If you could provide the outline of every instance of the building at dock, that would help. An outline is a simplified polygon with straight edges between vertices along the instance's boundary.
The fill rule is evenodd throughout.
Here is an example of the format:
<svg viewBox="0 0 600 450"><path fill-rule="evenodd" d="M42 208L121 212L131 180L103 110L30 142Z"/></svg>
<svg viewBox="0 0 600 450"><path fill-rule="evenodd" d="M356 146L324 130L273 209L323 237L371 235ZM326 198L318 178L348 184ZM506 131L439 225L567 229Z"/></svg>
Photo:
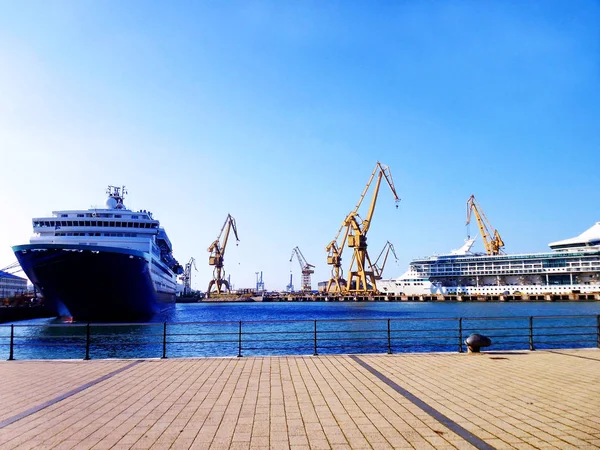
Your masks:
<svg viewBox="0 0 600 450"><path fill-rule="evenodd" d="M26 293L27 291L27 279L2 271L0 271L0 298L7 298Z"/></svg>

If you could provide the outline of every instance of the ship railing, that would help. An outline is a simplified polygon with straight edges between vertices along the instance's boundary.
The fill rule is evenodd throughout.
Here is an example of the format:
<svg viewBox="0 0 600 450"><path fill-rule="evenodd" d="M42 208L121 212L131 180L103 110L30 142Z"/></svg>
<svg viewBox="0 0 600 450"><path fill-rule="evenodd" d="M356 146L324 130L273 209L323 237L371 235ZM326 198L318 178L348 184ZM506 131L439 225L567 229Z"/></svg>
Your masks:
<svg viewBox="0 0 600 450"><path fill-rule="evenodd" d="M477 333L489 337L493 343L486 351L548 350L553 349L600 347L600 315L562 315L558 316L517 316L495 317L340 319L246 321L134 323L69 323L33 324L17 323L0 325L0 357L8 360L23 359L59 359L160 358L295 355L319 355L372 353L465 352L467 348L464 341L470 334Z"/></svg>

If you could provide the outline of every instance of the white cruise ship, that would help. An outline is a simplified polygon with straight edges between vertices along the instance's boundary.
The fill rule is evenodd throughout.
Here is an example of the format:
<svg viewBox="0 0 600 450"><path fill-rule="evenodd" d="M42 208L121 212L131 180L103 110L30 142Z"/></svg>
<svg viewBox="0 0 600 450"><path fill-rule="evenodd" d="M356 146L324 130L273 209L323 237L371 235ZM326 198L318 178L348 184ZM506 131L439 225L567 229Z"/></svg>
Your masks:
<svg viewBox="0 0 600 450"><path fill-rule="evenodd" d="M552 294L559 295L575 293L586 294L600 292L600 221L579 236L548 244L552 251L541 253L485 255L470 252L475 239L468 239L463 247L448 254L416 259L410 263L409 270L398 278L377 281L377 287L380 292L398 295L499 295L516 294L537 295Z"/></svg>
<svg viewBox="0 0 600 450"><path fill-rule="evenodd" d="M51 217L41 217L32 219L34 235L28 244L13 247L13 251L27 276L38 288L46 300L52 304L60 315L71 315L75 320L98 321L116 321L148 319L175 302L177 276L183 269L173 257L171 243L160 223L147 210L135 211L127 209L124 204L125 188L109 186L107 192L106 207L83 210L54 211Z"/></svg>

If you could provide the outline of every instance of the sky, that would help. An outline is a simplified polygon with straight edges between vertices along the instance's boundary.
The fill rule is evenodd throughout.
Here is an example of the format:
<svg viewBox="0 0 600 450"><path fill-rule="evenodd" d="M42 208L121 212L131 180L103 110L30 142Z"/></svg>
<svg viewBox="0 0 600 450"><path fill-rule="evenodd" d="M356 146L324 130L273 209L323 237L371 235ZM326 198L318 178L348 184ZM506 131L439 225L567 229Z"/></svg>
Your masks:
<svg viewBox="0 0 600 450"><path fill-rule="evenodd" d="M151 210L170 236L176 257L183 265L194 256L198 270L192 274L192 287L205 290L212 275L207 248L218 235L228 213L235 217L241 242L229 241L224 264L235 288L253 287L260 271L267 290L284 289L292 273L297 289L300 285L300 265L289 258L296 245L315 268L312 284L329 279L325 248L356 204L378 160L390 168L400 201L397 210L388 186L382 184L368 237L369 252L374 259L388 239L394 245L399 261L389 261L383 277L401 276L412 259L459 248L468 234L478 235L476 225L465 227L467 198L473 193L493 226L501 233L507 253L546 252L548 243L577 235L599 221L600 113L600 3L593 1L396 1L126 1L0 1L0 186L3 193L0 232L0 269L16 261L10 246L27 243L32 233L31 219L62 209L85 209L104 203L107 185L125 185L129 193L124 203L130 208ZM371 200L369 194L358 213L365 214ZM351 256L346 250L343 259L345 273ZM484 251L480 237L473 250Z"/></svg>

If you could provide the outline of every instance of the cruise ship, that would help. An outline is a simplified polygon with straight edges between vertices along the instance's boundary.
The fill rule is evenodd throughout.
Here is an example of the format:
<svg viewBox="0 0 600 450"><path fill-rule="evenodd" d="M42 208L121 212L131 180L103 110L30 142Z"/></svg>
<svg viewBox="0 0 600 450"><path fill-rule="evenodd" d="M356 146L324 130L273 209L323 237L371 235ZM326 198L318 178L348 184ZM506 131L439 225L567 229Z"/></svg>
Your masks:
<svg viewBox="0 0 600 450"><path fill-rule="evenodd" d="M24 271L46 300L57 308L58 314L69 316L78 321L103 321L114 322L146 320L174 304L177 285L177 277L183 270L172 254L172 245L164 229L148 210L134 212L124 206L125 187L108 186L105 207L85 210L54 211L51 217L39 217L32 220L34 233L29 244L14 246L13 250Z"/></svg>
<svg viewBox="0 0 600 450"><path fill-rule="evenodd" d="M475 239L467 239L461 248L445 255L439 255L416 259L410 263L409 270L398 278L377 281L377 288L382 293L398 295L478 295L487 296L512 294L516 295L577 294L600 293L600 221L578 236L549 244L551 251L543 253L509 254L490 255L470 252Z"/></svg>

